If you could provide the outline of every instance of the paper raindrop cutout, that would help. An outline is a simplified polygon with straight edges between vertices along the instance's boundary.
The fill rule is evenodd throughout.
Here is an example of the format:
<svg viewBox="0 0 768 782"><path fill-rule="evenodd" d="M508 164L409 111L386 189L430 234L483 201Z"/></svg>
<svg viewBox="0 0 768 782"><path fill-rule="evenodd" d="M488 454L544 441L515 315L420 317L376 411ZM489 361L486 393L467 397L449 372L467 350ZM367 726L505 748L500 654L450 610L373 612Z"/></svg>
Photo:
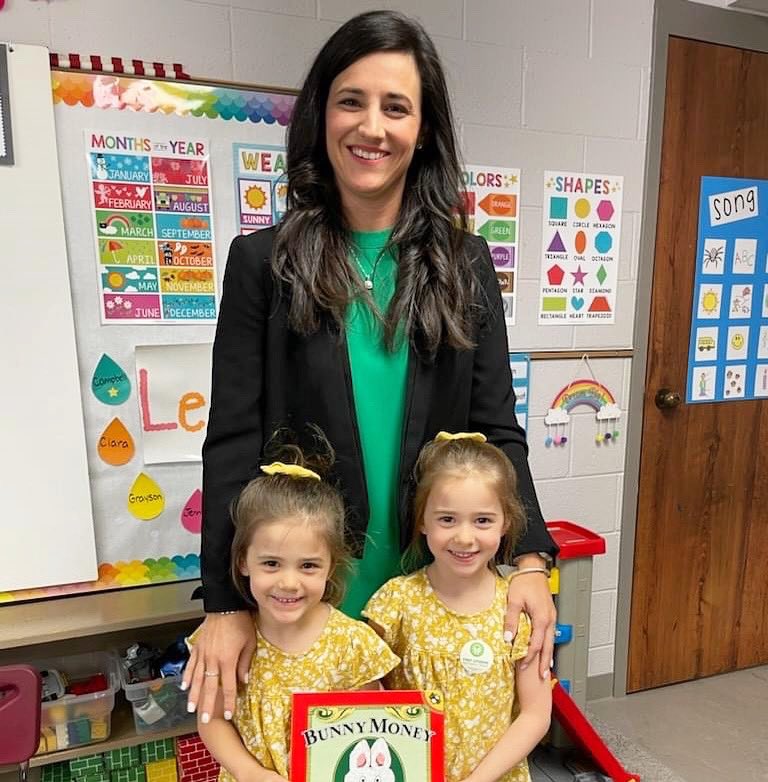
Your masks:
<svg viewBox="0 0 768 782"><path fill-rule="evenodd" d="M154 519L163 512L165 505L165 498L158 484L143 472L138 475L129 492L128 499L128 510L136 518L143 521Z"/></svg>
<svg viewBox="0 0 768 782"><path fill-rule="evenodd" d="M121 367L111 358L107 354L103 354L95 368L91 383L92 390L95 397L104 404L113 405L123 404L129 398L131 391L131 384L127 375Z"/></svg>
<svg viewBox="0 0 768 782"><path fill-rule="evenodd" d="M190 496L183 509L181 515L181 522L183 527L189 532L195 534L200 534L202 526L202 493L200 489L196 489Z"/></svg>
<svg viewBox="0 0 768 782"><path fill-rule="evenodd" d="M132 436L117 416L104 430L99 438L97 450L100 457L104 462L113 466L121 466L130 462L135 453L135 446Z"/></svg>

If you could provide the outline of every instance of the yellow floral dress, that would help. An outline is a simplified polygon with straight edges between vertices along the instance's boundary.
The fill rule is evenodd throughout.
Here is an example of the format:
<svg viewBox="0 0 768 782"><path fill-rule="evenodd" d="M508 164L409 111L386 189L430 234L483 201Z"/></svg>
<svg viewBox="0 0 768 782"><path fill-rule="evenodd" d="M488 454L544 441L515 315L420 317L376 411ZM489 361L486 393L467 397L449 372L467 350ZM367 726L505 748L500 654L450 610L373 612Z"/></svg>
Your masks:
<svg viewBox="0 0 768 782"><path fill-rule="evenodd" d="M382 678L398 664L399 660L373 630L364 623L350 618L333 607L323 632L306 653L290 654L282 651L263 638L257 629L257 649L251 664L248 683L238 694L233 722L247 749L265 769L272 770L287 778L291 714L291 696L293 692L347 690L353 690ZM234 778L222 768L219 778L222 782L234 782Z"/></svg>
<svg viewBox="0 0 768 782"><path fill-rule="evenodd" d="M468 776L511 724L515 705L515 662L526 655L531 633L530 618L521 613L516 639L511 646L503 640L508 582L497 575L495 599L489 608L477 614L463 615L448 609L434 593L424 568L412 574L390 580L368 602L362 614L384 630L384 638L394 653L401 657L401 664L385 677L385 686L390 689L435 689L443 692L445 698L446 782L459 782ZM483 640L491 649L493 658L487 670L469 674L460 658L469 641ZM501 777L497 782L531 782L526 760Z"/></svg>

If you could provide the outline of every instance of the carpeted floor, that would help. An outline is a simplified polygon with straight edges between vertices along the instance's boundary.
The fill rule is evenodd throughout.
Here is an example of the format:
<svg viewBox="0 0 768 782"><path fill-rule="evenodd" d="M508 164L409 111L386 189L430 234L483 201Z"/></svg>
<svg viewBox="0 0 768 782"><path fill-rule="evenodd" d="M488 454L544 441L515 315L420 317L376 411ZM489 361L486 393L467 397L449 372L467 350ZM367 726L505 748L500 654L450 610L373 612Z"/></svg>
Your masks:
<svg viewBox="0 0 768 782"><path fill-rule="evenodd" d="M595 729L624 767L629 773L638 774L643 782L688 782L642 748L628 737L603 722L592 714L588 714L590 721ZM533 782L573 782L575 775L578 771L597 768L585 760L574 762L573 751L560 751L540 747L531 757L529 764ZM596 774L593 780L609 779Z"/></svg>
<svg viewBox="0 0 768 782"><path fill-rule="evenodd" d="M651 765L642 782L652 782L681 779L687 782L712 782L717 779L732 782L767 782L768 775L768 665L766 665L636 693L620 698L608 698L587 704L590 717L629 765L638 745L643 751L636 756L639 767L646 761L641 754L650 755L662 766L657 772ZM665 765L677 775L663 775Z"/></svg>
<svg viewBox="0 0 768 782"><path fill-rule="evenodd" d="M589 707L587 712L592 725L614 754L619 759L626 770L631 773L640 775L641 779L648 782L690 782L681 777L625 735L603 722L593 714L589 713Z"/></svg>

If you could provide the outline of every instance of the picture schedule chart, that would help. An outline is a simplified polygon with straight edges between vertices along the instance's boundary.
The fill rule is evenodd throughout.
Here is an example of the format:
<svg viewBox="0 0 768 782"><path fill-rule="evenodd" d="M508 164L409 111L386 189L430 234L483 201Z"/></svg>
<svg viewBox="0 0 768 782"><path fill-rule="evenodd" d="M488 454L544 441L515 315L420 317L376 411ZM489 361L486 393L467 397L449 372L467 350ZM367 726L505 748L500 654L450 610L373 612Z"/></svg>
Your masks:
<svg viewBox="0 0 768 782"><path fill-rule="evenodd" d="M768 216L768 180L713 177L701 178L698 231L688 363L686 399L690 403L715 402L749 399L768 398Z"/></svg>

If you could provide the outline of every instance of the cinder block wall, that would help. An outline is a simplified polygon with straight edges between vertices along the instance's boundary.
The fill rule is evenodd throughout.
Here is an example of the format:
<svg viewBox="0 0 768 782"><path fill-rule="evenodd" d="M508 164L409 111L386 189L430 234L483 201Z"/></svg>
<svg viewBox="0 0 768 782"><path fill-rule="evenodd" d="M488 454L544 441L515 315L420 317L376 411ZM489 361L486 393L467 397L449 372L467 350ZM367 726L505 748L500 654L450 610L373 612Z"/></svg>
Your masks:
<svg viewBox="0 0 768 782"><path fill-rule="evenodd" d="M340 23L359 11L390 6L420 18L435 39L447 67L466 161L522 168L521 255L518 288L518 325L509 330L513 350L632 346L651 49L652 0L421 0L410 2L356 0L131 0L8 0L0 16L0 40L48 45L52 51L181 62L192 76L280 86L298 86L315 51ZM611 326L535 327L541 234L542 173L545 168L625 175L624 208L616 323ZM625 440L610 448L594 447L595 417L588 411L575 413L567 449L545 449L543 417L555 395L574 376L576 361L540 361L533 364L529 407L531 462L546 517L570 518L606 535L609 553L595 562L589 675L598 676L612 673ZM594 362L597 377L613 391L625 411L628 403L630 359Z"/></svg>

